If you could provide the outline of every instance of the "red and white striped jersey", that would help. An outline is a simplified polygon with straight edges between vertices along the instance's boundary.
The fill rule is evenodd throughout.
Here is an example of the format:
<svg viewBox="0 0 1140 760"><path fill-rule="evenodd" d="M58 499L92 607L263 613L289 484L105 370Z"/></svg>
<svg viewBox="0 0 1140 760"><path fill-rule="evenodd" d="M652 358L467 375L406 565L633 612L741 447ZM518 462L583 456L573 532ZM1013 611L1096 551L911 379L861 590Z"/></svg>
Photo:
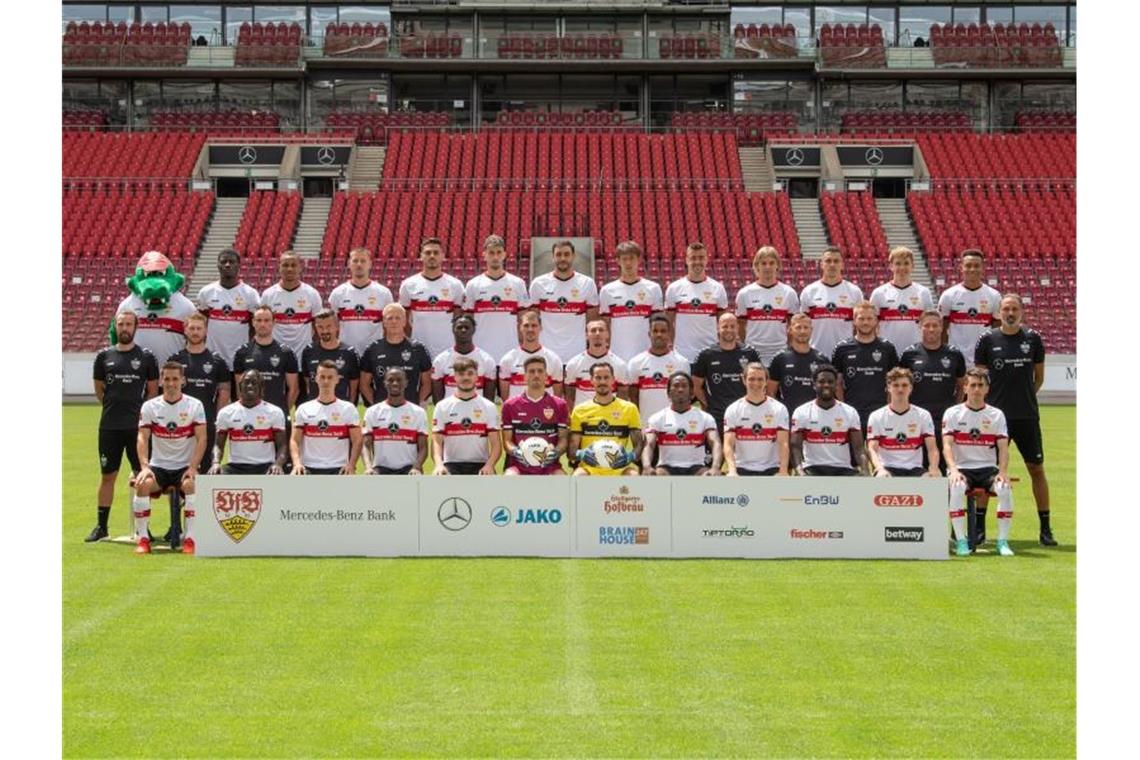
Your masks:
<svg viewBox="0 0 1140 760"><path fill-rule="evenodd" d="M687 359L674 350L662 355L657 355L649 351L644 351L633 358L629 363L627 369L627 376L630 385L638 388L638 406L641 419L647 420L655 413L669 406L667 391L668 378L675 372L690 372L690 364Z"/></svg>
<svg viewBox="0 0 1140 760"><path fill-rule="evenodd" d="M423 408L409 401L393 408L386 400L367 408L364 417L364 433L373 437L373 464L393 469L416 465L419 436L428 434L426 412Z"/></svg>
<svg viewBox="0 0 1140 760"><path fill-rule="evenodd" d="M407 309L411 315L412 332L411 339L424 345L432 359L451 345L453 341L451 322L453 310L463 307L464 287L460 280L449 274L443 273L433 279L429 279L420 272L407 277L401 284L399 290L399 303Z"/></svg>
<svg viewBox="0 0 1140 760"><path fill-rule="evenodd" d="M824 466L852 468L852 463L849 436L851 430L861 430L860 419L856 409L838 400L830 409L822 409L814 399L797 408L792 415L791 431L802 433L803 466Z"/></svg>
<svg viewBox="0 0 1140 760"><path fill-rule="evenodd" d="M935 436L932 417L925 409L912 405L903 413L896 412L888 404L871 413L868 420L866 438L868 442L877 441L879 456L885 467L908 469L921 468L923 464L923 454L926 440Z"/></svg>
<svg viewBox="0 0 1140 760"><path fill-rule="evenodd" d="M639 353L648 350L650 344L648 335L649 317L652 313L663 311L664 307L662 290L658 284L644 277L631 284L618 279L604 285L599 292L599 315L610 316L611 351L627 362Z"/></svg>
<svg viewBox="0 0 1140 760"><path fill-rule="evenodd" d="M547 381L547 389L551 388L556 382L561 382L564 373L563 362L553 351L543 346L532 352L526 350L520 346L516 346L501 358L499 365L499 379L505 379L509 381L508 399L522 394L526 388L524 362L532 356L542 356L546 359Z"/></svg>
<svg viewBox="0 0 1140 760"><path fill-rule="evenodd" d="M875 288L869 300L876 307L879 321L879 337L892 343L899 354L921 339L919 323L923 311L934 309L934 302L930 290L923 285L913 282L904 288L899 288L890 281Z"/></svg>
<svg viewBox="0 0 1140 760"><path fill-rule="evenodd" d="M164 362L184 348L186 343L184 332L186 318L197 310L194 305L182 292L174 292L165 308L153 308L147 305L137 295L131 294L119 304L116 313L126 310L134 312L138 318L138 327L135 334L135 343L153 354L160 371Z"/></svg>
<svg viewBox="0 0 1140 760"><path fill-rule="evenodd" d="M261 297L261 304L270 307L274 314L274 325L273 336L279 343L293 352L299 360L304 349L312 344L312 325L313 317L322 307L321 297L317 290L307 283L301 282L295 289L287 290L278 282L263 291Z"/></svg>
<svg viewBox="0 0 1140 760"><path fill-rule="evenodd" d="M253 310L260 304L260 295L252 286L240 281L233 288L225 288L217 280L202 287L198 294L197 309L208 312L207 348L219 354L225 361L228 368L232 371L234 356L239 348L250 340L250 326Z"/></svg>
<svg viewBox="0 0 1140 760"><path fill-rule="evenodd" d="M489 276L484 272L474 277L466 283L463 309L473 314L476 325L474 343L492 356L497 364L507 352L518 345L517 314L530 305L530 297L525 282L516 275L506 272L497 279Z"/></svg>
<svg viewBox="0 0 1140 760"><path fill-rule="evenodd" d="M328 404L314 399L298 406L294 415L294 429L300 429L303 433L301 445L302 465L307 468L339 468L347 465L351 446L350 429L360 426L360 417L355 405L343 399L336 399Z"/></svg>
<svg viewBox="0 0 1140 760"><path fill-rule="evenodd" d="M555 272L550 272L533 279L530 288L530 297L533 304L537 306L542 316L541 341L565 362L584 350L586 346L585 330L587 310L599 305L598 291L595 283L590 277L575 271L570 278L562 279L557 277Z"/></svg>
<svg viewBox="0 0 1140 760"><path fill-rule="evenodd" d="M665 292L664 301L666 309L675 313L674 330L674 350L690 362L695 361L700 351L717 343L716 324L718 314L728 308L728 296L723 284L709 276L696 283L685 276L669 284Z"/></svg>
<svg viewBox="0 0 1140 760"><path fill-rule="evenodd" d="M459 462L485 462L489 454L488 435L497 435L500 427L497 406L480 394L466 400L452 394L435 406L432 430L444 434L444 463Z"/></svg>
<svg viewBox="0 0 1140 760"><path fill-rule="evenodd" d="M961 351L969 366L974 365L975 349L978 339L991 328L993 321L999 313L1001 296L997 290L984 283L974 290L969 289L962 282L945 289L940 296L938 306L940 313L949 320L948 341L949 345Z"/></svg>
<svg viewBox="0 0 1140 760"><path fill-rule="evenodd" d="M574 357L566 364L564 376L564 387L573 387L575 391L575 407L592 400L594 396L594 387L591 376L590 369L595 363L604 362L612 365L616 383L620 386L629 384L629 380L626 363L611 351L600 357L591 356L586 350Z"/></svg>
<svg viewBox="0 0 1140 760"><path fill-rule="evenodd" d="M432 373L432 380L443 380L445 388L445 395L450 395L455 392L457 386L453 368L455 361L461 358L469 358L475 361L477 365L476 387L481 391L488 384L494 384L497 373L497 364L490 354L477 346L473 348L472 352L466 354L460 353L454 346L439 354L433 362Z"/></svg>
<svg viewBox="0 0 1140 760"><path fill-rule="evenodd" d="M362 356L367 347L383 336L382 313L384 307L393 302L393 295L386 286L371 280L364 287L358 287L349 280L335 287L330 294L328 301L329 307L336 312L340 325L340 339L357 353L358 357Z"/></svg>
<svg viewBox="0 0 1140 760"><path fill-rule="evenodd" d="M206 424L205 409L200 401L183 393L178 400L172 403L166 401L162 394L145 402L140 411L139 428L149 429L151 433L151 447L150 466L168 470L178 470L189 466L195 449L195 426Z"/></svg>
<svg viewBox="0 0 1140 760"><path fill-rule="evenodd" d="M790 427L789 413L784 404L770 397L756 405L744 397L732 403L726 410L724 418L724 429L726 434L731 431L735 436L734 456L737 467L753 471L760 471L780 466L777 433L781 430L788 431Z"/></svg>
<svg viewBox="0 0 1140 760"><path fill-rule="evenodd" d="M744 339L746 344L757 351L763 363L768 366L775 355L787 347L787 322L791 314L799 312L799 299L794 289L782 282L778 281L769 287L755 282L744 286L737 292L735 313L737 317L746 319L747 324Z"/></svg>
<svg viewBox="0 0 1140 760"><path fill-rule="evenodd" d="M677 467L690 467L705 464L705 437L708 430L716 430L716 424L711 415L696 407L690 407L686 412L676 412L671 406L657 412L650 417L645 432L655 434L659 455L658 464Z"/></svg>
<svg viewBox="0 0 1140 760"><path fill-rule="evenodd" d="M800 310L812 318L811 346L827 356L831 356L836 345L853 334L853 307L864 299L861 289L845 279L832 286L827 285L820 279L805 287L800 296Z"/></svg>
<svg viewBox="0 0 1140 760"><path fill-rule="evenodd" d="M274 462L276 458L275 431L285 431L285 416L281 408L263 400L253 407L247 407L238 400L230 404L218 412L216 430L227 432L230 450L229 462L235 464L264 464Z"/></svg>
<svg viewBox="0 0 1140 760"><path fill-rule="evenodd" d="M952 436L952 450L956 467L964 470L992 468L998 465L997 441L1009 437L1005 414L996 407L987 404L980 409L972 409L965 402L952 407L945 412L942 423L942 436Z"/></svg>

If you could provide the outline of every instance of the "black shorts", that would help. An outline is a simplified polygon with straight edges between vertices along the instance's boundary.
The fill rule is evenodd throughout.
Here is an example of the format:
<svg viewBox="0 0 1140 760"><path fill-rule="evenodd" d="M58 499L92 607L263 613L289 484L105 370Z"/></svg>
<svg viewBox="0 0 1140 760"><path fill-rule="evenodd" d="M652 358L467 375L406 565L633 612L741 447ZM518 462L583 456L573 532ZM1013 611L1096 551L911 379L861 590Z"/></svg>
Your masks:
<svg viewBox="0 0 1140 760"><path fill-rule="evenodd" d="M1022 420L1006 420L1010 438L1016 446L1026 464L1042 464L1044 460L1044 453L1039 419L1026 419Z"/></svg>
<svg viewBox="0 0 1140 760"><path fill-rule="evenodd" d="M450 475L477 475L484 465L484 462L449 462L444 465Z"/></svg>
<svg viewBox="0 0 1140 760"><path fill-rule="evenodd" d="M260 464L228 463L222 467L222 474L227 475L266 475L273 462Z"/></svg>
<svg viewBox="0 0 1140 760"><path fill-rule="evenodd" d="M408 465L400 468L390 468L377 465L372 468L372 472L379 475L405 475L409 474L412 468L412 465Z"/></svg>
<svg viewBox="0 0 1140 760"><path fill-rule="evenodd" d="M893 477L922 477L927 472L923 467L914 468L906 468L886 467L886 469Z"/></svg>
<svg viewBox="0 0 1140 760"><path fill-rule="evenodd" d="M691 476L695 475L706 466L703 465L681 466L673 466L661 464L658 467L667 471L669 475L678 476Z"/></svg>
<svg viewBox="0 0 1140 760"><path fill-rule="evenodd" d="M856 409L857 413L859 417L861 430L865 439L869 420L869 416L873 413L874 409Z"/></svg>
<svg viewBox="0 0 1140 760"><path fill-rule="evenodd" d="M173 470L166 469L152 466L151 469L154 474L158 489L159 495L169 489L174 489L181 492L181 485L182 479L189 468L185 467Z"/></svg>
<svg viewBox="0 0 1140 760"><path fill-rule="evenodd" d="M994 480L998 474L998 470L995 466L990 468L970 469L962 469L958 471L963 475L967 485L967 492L977 489L991 490Z"/></svg>
<svg viewBox="0 0 1140 760"><path fill-rule="evenodd" d="M816 465L803 468L805 475L814 476L856 476L858 473L855 469L828 465Z"/></svg>
<svg viewBox="0 0 1140 760"><path fill-rule="evenodd" d="M207 425L207 436L205 452L198 469L198 474L206 474L212 465L212 454L216 437L216 432L214 423L210 422Z"/></svg>
<svg viewBox="0 0 1140 760"><path fill-rule="evenodd" d="M100 428L98 432L98 445L101 473L105 475L116 472L120 469L122 456L125 451L132 472L139 472L140 464L137 453L137 429L121 430L110 430Z"/></svg>
<svg viewBox="0 0 1140 760"><path fill-rule="evenodd" d="M745 468L737 467L737 473L741 476L774 476L779 472L779 467L774 467L761 470L752 470Z"/></svg>
<svg viewBox="0 0 1140 760"><path fill-rule="evenodd" d="M339 475L342 469L338 467L330 468L325 468L305 467L305 474L312 475Z"/></svg>

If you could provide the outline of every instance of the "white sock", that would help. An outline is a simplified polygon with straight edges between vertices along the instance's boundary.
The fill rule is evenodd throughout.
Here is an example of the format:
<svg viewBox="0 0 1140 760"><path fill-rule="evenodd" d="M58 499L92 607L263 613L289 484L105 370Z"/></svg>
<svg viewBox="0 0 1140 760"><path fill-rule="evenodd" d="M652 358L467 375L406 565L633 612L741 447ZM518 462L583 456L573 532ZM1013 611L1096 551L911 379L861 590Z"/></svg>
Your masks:
<svg viewBox="0 0 1140 760"><path fill-rule="evenodd" d="M183 495L184 502L183 511L185 530L184 538L192 538L192 531L195 514L194 507L194 494Z"/></svg>
<svg viewBox="0 0 1140 760"><path fill-rule="evenodd" d="M141 497L137 495L133 498L133 509L135 521L135 528L136 538L146 538L150 513L150 501L149 497Z"/></svg>
<svg viewBox="0 0 1140 760"><path fill-rule="evenodd" d="M967 538L967 522L965 506L965 484L957 485L951 484L950 488L949 509L950 518L955 537L960 540Z"/></svg>
<svg viewBox="0 0 1140 760"><path fill-rule="evenodd" d="M999 506L997 511L998 535L998 540L1008 540L1011 528L1013 512L1012 497L1012 489L1007 485L996 487L995 491L998 497Z"/></svg>

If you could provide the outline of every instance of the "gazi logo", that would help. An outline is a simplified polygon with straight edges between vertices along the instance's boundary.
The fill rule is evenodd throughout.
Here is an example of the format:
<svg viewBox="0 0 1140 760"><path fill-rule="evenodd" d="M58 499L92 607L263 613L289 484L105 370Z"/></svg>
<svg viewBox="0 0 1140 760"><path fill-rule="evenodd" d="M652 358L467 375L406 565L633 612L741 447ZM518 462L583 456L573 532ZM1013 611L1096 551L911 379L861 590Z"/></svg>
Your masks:
<svg viewBox="0 0 1140 760"><path fill-rule="evenodd" d="M513 522L519 525L556 525L562 522L563 516L561 510L554 508L550 509L540 508L518 508L513 516L507 507L500 506L493 509L491 513L491 523L497 527L504 527L509 525Z"/></svg>

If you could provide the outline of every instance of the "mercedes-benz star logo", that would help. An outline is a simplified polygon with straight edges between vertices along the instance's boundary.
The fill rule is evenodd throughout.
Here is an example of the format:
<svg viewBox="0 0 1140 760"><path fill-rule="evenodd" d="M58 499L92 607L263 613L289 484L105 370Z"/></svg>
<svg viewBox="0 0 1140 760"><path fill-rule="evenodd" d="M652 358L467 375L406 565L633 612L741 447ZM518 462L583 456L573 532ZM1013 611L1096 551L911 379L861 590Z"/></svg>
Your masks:
<svg viewBox="0 0 1140 760"><path fill-rule="evenodd" d="M799 166L804 163L805 157L803 150L799 148L792 148L787 150L785 157L786 163L791 166Z"/></svg>
<svg viewBox="0 0 1140 760"><path fill-rule="evenodd" d="M441 502L437 514L440 524L445 528L452 531L459 531L467 527L472 518L472 510L470 505L466 500L456 497L451 497Z"/></svg>
<svg viewBox="0 0 1140 760"><path fill-rule="evenodd" d="M884 155L882 149L875 147L866 149L865 158L867 164L875 166L880 165L884 159Z"/></svg>
<svg viewBox="0 0 1140 760"><path fill-rule="evenodd" d="M323 146L317 149L317 161L323 165L332 165L336 159L336 155L334 149L328 146Z"/></svg>
<svg viewBox="0 0 1140 760"><path fill-rule="evenodd" d="M238 151L238 158L241 163L246 164L251 164L255 162L257 158L257 153L255 148L251 146L241 146Z"/></svg>

